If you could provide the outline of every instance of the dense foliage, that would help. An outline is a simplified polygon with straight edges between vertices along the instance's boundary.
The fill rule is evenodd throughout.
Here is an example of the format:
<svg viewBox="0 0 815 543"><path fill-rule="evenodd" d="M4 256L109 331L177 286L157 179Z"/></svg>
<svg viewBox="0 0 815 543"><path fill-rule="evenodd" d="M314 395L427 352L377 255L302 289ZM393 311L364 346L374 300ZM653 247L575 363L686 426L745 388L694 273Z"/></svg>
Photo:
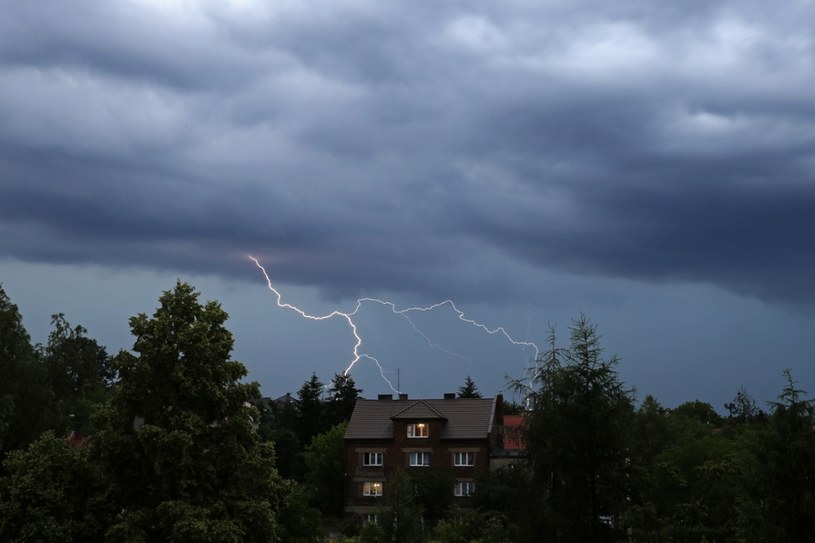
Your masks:
<svg viewBox="0 0 815 543"><path fill-rule="evenodd" d="M233 338L225 326L227 315L216 302L199 303L195 289L181 282L161 296L155 314L132 317L133 350L111 356L80 326L71 325L62 314L54 315L47 345L32 345L18 309L0 290L0 541L279 541L305 543L320 540L323 516L341 518L344 484L344 431L360 392L349 375L335 374L326 385L313 373L296 393L274 400L260 398L258 384L245 381L245 366L230 359ZM345 523L351 541L436 541L440 543L575 542L815 542L815 404L786 370L779 396L764 411L743 387L719 410L696 399L670 409L648 394L639 403L617 374L618 358L604 356L596 326L582 315L571 324L568 347L560 346L553 328L548 347L523 379L513 382L521 403L505 405L524 416L525 458L478 479L470 509L453 508L450 474L437 470L394 473L382 499L377 524ZM479 397L476 383L468 376L459 390L459 397Z"/></svg>
<svg viewBox="0 0 815 543"><path fill-rule="evenodd" d="M533 371L531 388L528 384L518 385L526 392L530 410L527 419L525 440L533 474L532 483L537 491L534 496L539 513L531 533L538 540L571 541L607 541L613 538L610 519L617 517L626 503L629 461L628 436L633 414L633 394L624 388L616 373L617 358L603 359L596 328L582 316L572 327L570 349L555 348L554 331L550 341L552 348L545 355L542 364Z"/></svg>
<svg viewBox="0 0 815 543"><path fill-rule="evenodd" d="M18 418L35 412L31 420L47 420L64 435L71 429L71 440L50 432L5 456L0 497L0 541L259 541L315 541L318 535L317 521L303 526L302 518L314 518L300 488L284 481L276 471L273 443L262 441L255 429L260 413L248 402L260 395L257 383L244 383L245 366L229 359L233 338L224 325L227 315L216 302L198 303L198 295L190 285L179 283L160 297L160 305L152 317L141 313L129 321L135 340L132 352L122 352L111 359L95 342L84 337L84 328L69 326L62 315L55 316L47 348L25 349L27 338L15 308L2 295L5 333L3 365L23 376L39 371L48 389L43 402L26 404L26 390L8 389L5 404L12 407L11 424L3 420L6 431L15 429ZM13 383L18 387L28 386L32 381L21 378ZM87 441L78 436L78 429L92 432ZM93 416L87 421L88 405L93 404Z"/></svg>

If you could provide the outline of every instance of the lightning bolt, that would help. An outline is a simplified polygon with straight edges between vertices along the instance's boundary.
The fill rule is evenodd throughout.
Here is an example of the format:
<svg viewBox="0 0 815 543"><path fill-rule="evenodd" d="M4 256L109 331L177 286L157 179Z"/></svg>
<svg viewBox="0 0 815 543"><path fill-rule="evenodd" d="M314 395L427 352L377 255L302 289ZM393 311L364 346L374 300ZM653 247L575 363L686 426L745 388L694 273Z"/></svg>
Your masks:
<svg viewBox="0 0 815 543"><path fill-rule="evenodd" d="M382 378L394 392L399 393L387 377L383 367L377 358L361 351L363 342L354 319L365 303L373 303L388 307L393 313L406 319L411 326L427 343L429 347L438 349L451 356L458 357L471 363L470 359L462 355L452 352L433 342L415 323L410 317L410 313L426 313L448 306L455 312L459 320L480 329L490 335L501 335L510 343L525 349L532 348L536 354L533 360L537 360L540 350L534 342L515 340L502 325L492 329L470 318L449 299L425 307L415 306L400 309L392 302L375 298L366 297L357 299L353 311L347 312L336 310L324 315L312 315L293 305L283 301L282 295L273 285L270 277L264 266L253 255L248 255L250 259L262 273L266 280L268 289L275 295L277 306L283 309L287 309L295 312L305 319L320 321L336 318L342 319L346 321L354 338L353 356L343 374L348 375L357 363L363 359L373 362L379 370Z"/></svg>

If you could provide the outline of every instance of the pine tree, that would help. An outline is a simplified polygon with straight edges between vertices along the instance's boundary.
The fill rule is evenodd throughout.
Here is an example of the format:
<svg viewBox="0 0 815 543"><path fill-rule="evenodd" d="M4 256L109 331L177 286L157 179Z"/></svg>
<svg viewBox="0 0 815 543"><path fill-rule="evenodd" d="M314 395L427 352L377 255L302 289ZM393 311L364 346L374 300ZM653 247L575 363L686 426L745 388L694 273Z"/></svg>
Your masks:
<svg viewBox="0 0 815 543"><path fill-rule="evenodd" d="M314 372L311 377L303 383L297 394L298 398L297 411L297 426L296 430L302 449L310 442L312 438L327 429L325 425L323 413L323 396L325 388L323 384Z"/></svg>
<svg viewBox="0 0 815 543"><path fill-rule="evenodd" d="M349 421L362 389L357 388L353 379L349 374L339 373L334 375L329 387L326 401L324 406L325 422L324 426L330 428L345 421Z"/></svg>
<svg viewBox="0 0 815 543"><path fill-rule="evenodd" d="M617 515L626 498L627 466L627 438L633 414L632 392L625 389L616 372L617 358L603 359L597 328L582 315L571 326L571 344L569 349L556 348L553 330L550 339L551 351L544 353L533 373L531 389L528 383L515 382L516 387L527 394L531 410L528 414L525 439L538 499L537 515L529 520L535 525L532 538L539 541L607 541L613 538L609 520Z"/></svg>
<svg viewBox="0 0 815 543"><path fill-rule="evenodd" d="M477 386L470 376L468 375L465 380L464 385L459 388L458 395L459 398L481 398L482 396L478 390Z"/></svg>
<svg viewBox="0 0 815 543"><path fill-rule="evenodd" d="M812 541L815 536L815 400L806 398L806 392L797 388L789 369L784 371L787 382L777 402L771 402L770 428L759 451L759 460L765 467L766 483L759 502L764 505L764 525L753 531L765 530L763 537L768 541Z"/></svg>

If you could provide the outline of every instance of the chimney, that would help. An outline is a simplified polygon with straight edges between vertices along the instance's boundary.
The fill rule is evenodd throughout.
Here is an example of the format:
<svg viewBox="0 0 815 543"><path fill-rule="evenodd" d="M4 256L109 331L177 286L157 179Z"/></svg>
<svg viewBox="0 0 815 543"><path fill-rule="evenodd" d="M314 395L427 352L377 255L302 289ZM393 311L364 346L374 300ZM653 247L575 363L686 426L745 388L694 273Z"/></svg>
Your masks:
<svg viewBox="0 0 815 543"><path fill-rule="evenodd" d="M399 393L399 400L408 400L408 394L406 393Z"/></svg>
<svg viewBox="0 0 815 543"><path fill-rule="evenodd" d="M378 400L383 401L388 401L392 400L392 395L390 394L379 394L378 396Z"/></svg>
<svg viewBox="0 0 815 543"><path fill-rule="evenodd" d="M447 400L453 400L456 398L456 394L454 393L444 393L444 399Z"/></svg>

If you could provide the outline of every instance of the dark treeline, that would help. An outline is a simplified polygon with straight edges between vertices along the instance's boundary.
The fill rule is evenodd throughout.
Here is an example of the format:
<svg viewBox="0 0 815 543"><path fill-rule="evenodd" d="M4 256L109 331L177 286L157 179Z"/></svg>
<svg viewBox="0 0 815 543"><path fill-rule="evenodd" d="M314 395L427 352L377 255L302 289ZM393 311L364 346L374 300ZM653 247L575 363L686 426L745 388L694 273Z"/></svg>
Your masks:
<svg viewBox="0 0 815 543"><path fill-rule="evenodd" d="M0 287L0 541L260 541L303 542L324 540L327 525L345 534L346 541L435 541L447 543L492 542L802 542L815 540L815 407L787 370L779 379L779 396L762 409L744 388L724 405L725 417L709 404L692 400L670 410L648 395L639 403L617 374L617 358L604 357L597 328L582 316L571 324L568 346L562 346L552 329L547 349L523 377L512 383L525 417L526 458L479 479L471 508L454 510L447 481L418 480L401 471L389 480L378 525L342 518L345 466L343 434L360 392L351 377L337 373L325 384L313 373L293 396L263 400L257 383L245 381L246 367L230 358L233 338L225 326L227 315L216 302L199 303L197 291L181 282L162 295L154 315L139 314L130 319L134 348L113 355L60 314L53 317L47 345L32 345L17 308ZM458 392L461 397L480 397L476 384L468 377Z"/></svg>
<svg viewBox="0 0 815 543"><path fill-rule="evenodd" d="M228 317L217 302L200 303L194 288L181 282L163 294L154 315L139 314L130 319L134 348L111 356L80 326L71 326L63 315L54 315L47 345L32 345L18 310L0 288L0 518L0 542L54 541L189 542L210 541L305 542L321 540L318 495L296 480L278 473L274 439L286 446L285 433L308 426L309 430L292 437L292 445L283 465L299 465L313 435L347 417L349 400L341 396L354 387L352 379L335 378L336 401L326 401L320 412L296 409L290 421L260 401L259 384L244 381L247 371L241 363L229 359L234 340L224 324ZM301 480L306 469L298 468Z"/></svg>
<svg viewBox="0 0 815 543"><path fill-rule="evenodd" d="M479 488L475 499L481 512L493 512L504 522L506 541L597 542L802 542L815 540L815 409L787 370L783 376L785 381L777 401L770 402L768 413L760 409L744 389L739 390L732 401L723 405L729 414L722 418L710 404L692 400L669 410L650 395L636 406L633 391L618 379L616 357L604 358L596 327L583 316L571 324L569 347L560 347L553 329L547 349L526 379L515 381L515 388L526 398L529 408L524 436L528 462L490 473Z"/></svg>

